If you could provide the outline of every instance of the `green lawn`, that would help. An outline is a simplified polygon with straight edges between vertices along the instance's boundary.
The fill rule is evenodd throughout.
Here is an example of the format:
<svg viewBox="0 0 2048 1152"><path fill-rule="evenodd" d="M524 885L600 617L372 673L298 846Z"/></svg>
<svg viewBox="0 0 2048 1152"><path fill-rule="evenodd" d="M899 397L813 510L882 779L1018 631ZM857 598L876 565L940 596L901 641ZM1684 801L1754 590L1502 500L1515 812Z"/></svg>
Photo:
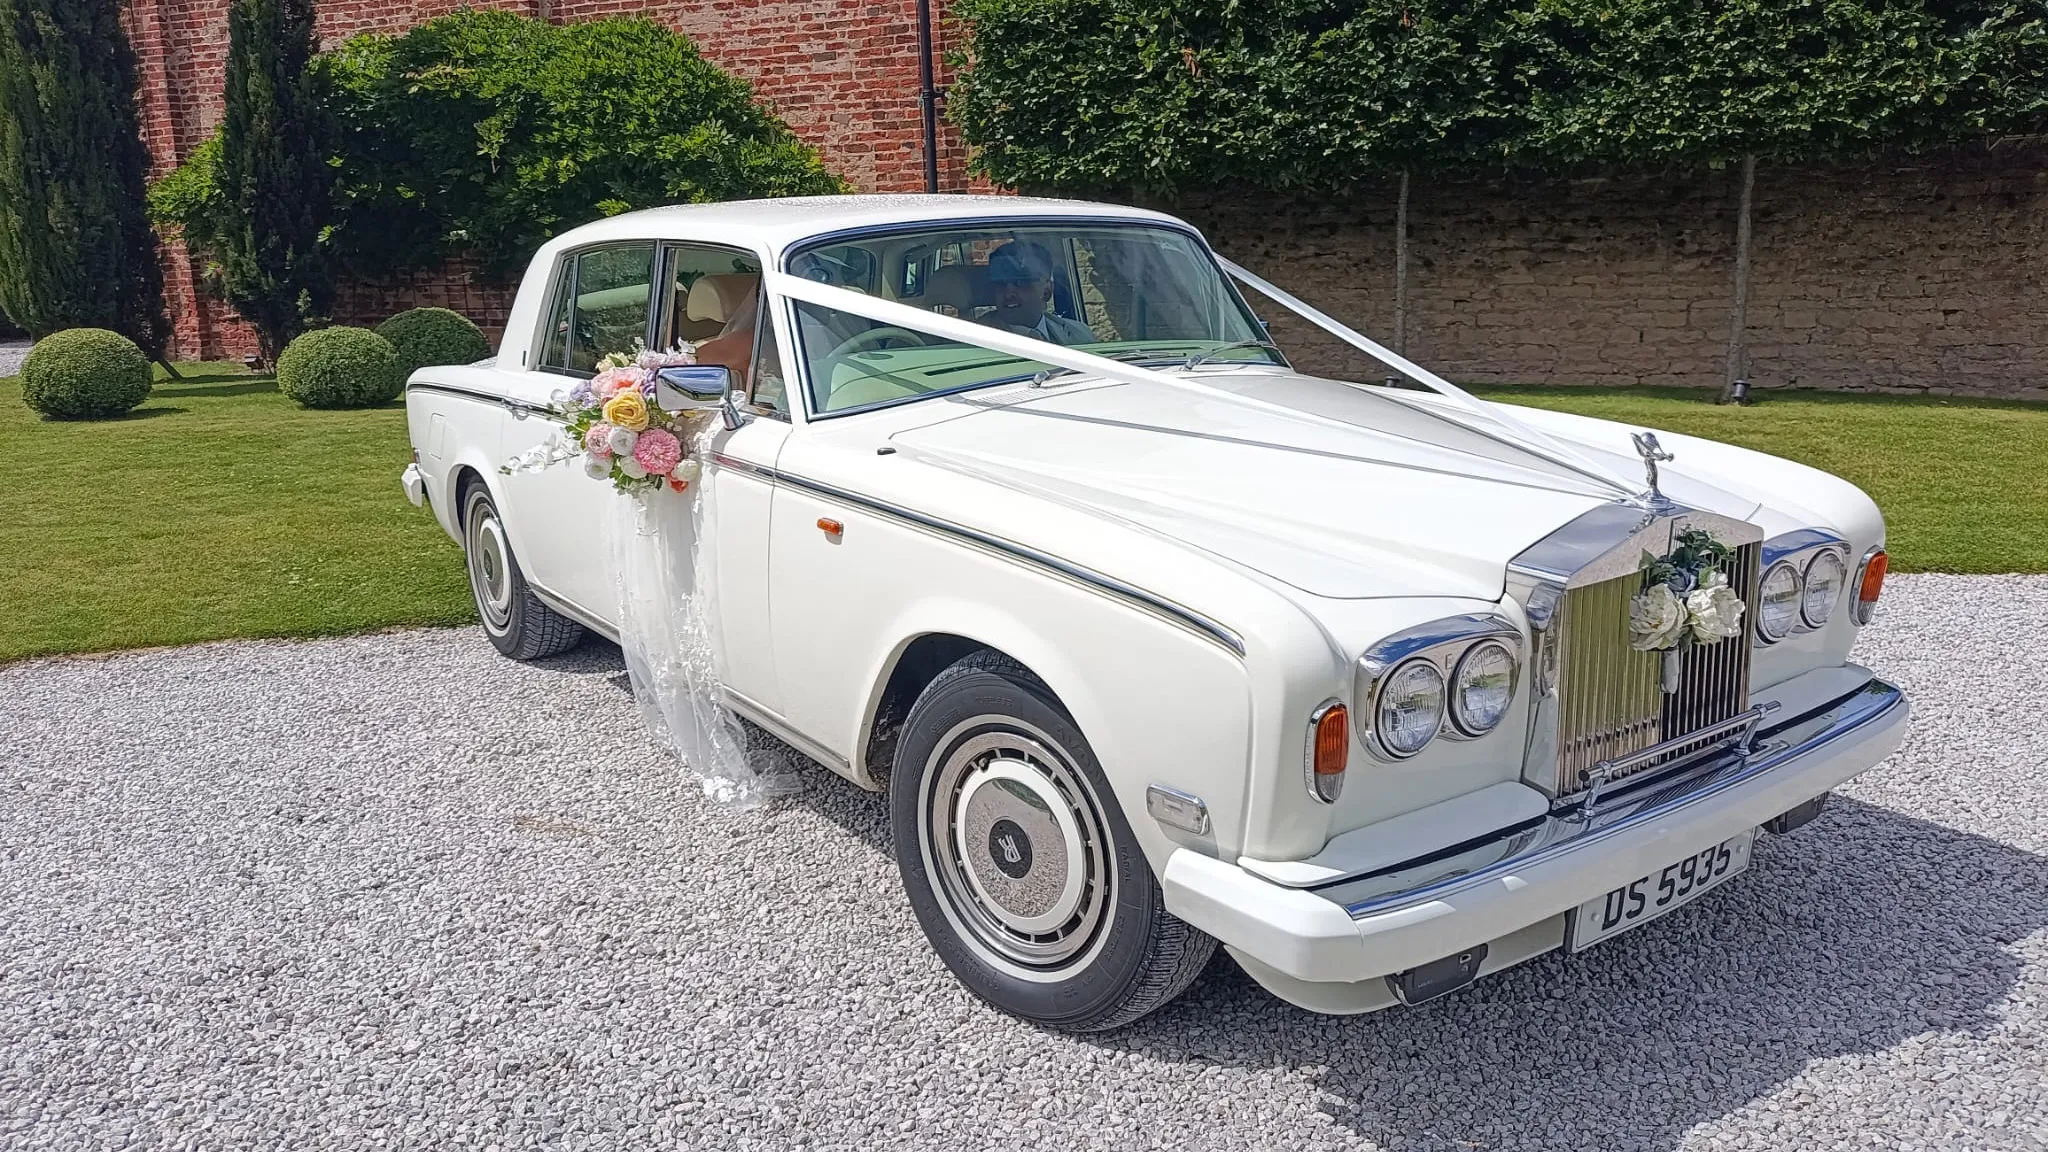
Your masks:
<svg viewBox="0 0 2048 1152"><path fill-rule="evenodd" d="M425 513L406 502L397 478L409 455L402 405L367 411L318 412L301 409L277 393L273 382L228 365L184 365L182 381L161 380L148 403L120 421L83 423L44 422L21 402L18 380L0 378L0 485L10 510L0 522L0 663L40 654L176 644L228 637L325 635L400 625L460 623L474 618L458 549Z"/></svg>
<svg viewBox="0 0 2048 1152"><path fill-rule="evenodd" d="M474 619L458 551L427 514L405 502L396 478L408 455L402 408L339 412L304 411L277 394L271 381L225 365L190 365L183 381L161 381L151 400L125 420L95 423L45 423L20 403L18 382L0 379L0 478L11 510L0 522L0 663L41 654L176 644L227 637L324 635L404 625L463 623ZM1874 494L1887 515L1894 565L1898 570L1968 572L2048 571L2048 406L1773 392L1749 409L1715 407L1691 390L1488 387L1482 395L1727 440L1807 462L1849 478Z"/></svg>
<svg viewBox="0 0 2048 1152"><path fill-rule="evenodd" d="M1486 398L1562 410L1729 442L1813 465L1857 483L1877 501L1887 520L1887 544L1893 571L1995 573L2048 571L2048 405L1976 400L1857 395L1821 392L1766 392L1750 407L1708 404L1709 393L1688 389L1491 386L1472 389Z"/></svg>

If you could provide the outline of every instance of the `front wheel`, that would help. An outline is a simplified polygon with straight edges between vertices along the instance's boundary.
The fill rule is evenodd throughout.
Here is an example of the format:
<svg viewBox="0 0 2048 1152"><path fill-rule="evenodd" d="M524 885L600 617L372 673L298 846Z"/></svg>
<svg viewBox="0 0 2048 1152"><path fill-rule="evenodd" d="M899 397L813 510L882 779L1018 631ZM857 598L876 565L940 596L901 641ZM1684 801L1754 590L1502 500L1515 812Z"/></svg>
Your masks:
<svg viewBox="0 0 2048 1152"><path fill-rule="evenodd" d="M1196 978L1214 951L1215 940L1165 912L1162 894L1086 740L1048 689L1023 667L993 652L965 657L934 680L913 706L897 749L890 781L895 856L915 913L936 951L967 988L1004 1011L1049 1027L1084 1032L1118 1028L1173 1000Z"/></svg>
<svg viewBox="0 0 2048 1152"><path fill-rule="evenodd" d="M470 485L462 500L463 540L470 586L487 636L501 653L516 660L529 661L555 655L575 647L584 636L583 626L554 611L538 597L524 578L488 489L481 482Z"/></svg>

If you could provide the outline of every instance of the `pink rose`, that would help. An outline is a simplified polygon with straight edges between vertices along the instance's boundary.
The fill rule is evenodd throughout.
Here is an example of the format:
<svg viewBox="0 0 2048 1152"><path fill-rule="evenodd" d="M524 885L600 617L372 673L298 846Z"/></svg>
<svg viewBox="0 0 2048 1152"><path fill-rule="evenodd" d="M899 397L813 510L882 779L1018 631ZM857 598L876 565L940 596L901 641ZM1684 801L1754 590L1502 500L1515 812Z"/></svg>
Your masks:
<svg viewBox="0 0 2048 1152"><path fill-rule="evenodd" d="M583 442L584 448L594 456L609 456L611 452L608 441L612 428L610 424L601 421L592 425L585 435Z"/></svg>
<svg viewBox="0 0 2048 1152"><path fill-rule="evenodd" d="M633 458L651 475L666 475L680 463L682 456L682 446L674 435L663 429L651 428L639 435L633 451Z"/></svg>
<svg viewBox="0 0 2048 1152"><path fill-rule="evenodd" d="M592 383L594 393L602 401L608 400L622 392L640 387L643 381L643 374L640 369L628 367L607 370L595 377Z"/></svg>

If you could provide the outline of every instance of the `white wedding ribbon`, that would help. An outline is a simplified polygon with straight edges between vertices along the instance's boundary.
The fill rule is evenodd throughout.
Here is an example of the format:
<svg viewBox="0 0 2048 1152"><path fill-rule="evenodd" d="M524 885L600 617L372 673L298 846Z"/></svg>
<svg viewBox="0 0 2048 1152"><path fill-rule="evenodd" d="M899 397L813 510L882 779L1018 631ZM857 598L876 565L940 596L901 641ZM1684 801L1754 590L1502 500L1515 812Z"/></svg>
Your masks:
<svg viewBox="0 0 2048 1152"><path fill-rule="evenodd" d="M1187 375L1173 375L1061 345L769 269L763 272L764 286L771 294L838 310L881 323L1120 382L1161 386L1300 419L1319 419L1335 424L1351 423L1222 389ZM1612 488L1631 500L1641 501L1639 489L1605 468L1408 361L1229 262L1222 264L1257 290L1420 383L1456 401L1469 412L1493 423L1500 431L1477 428L1463 421L1449 421Z"/></svg>

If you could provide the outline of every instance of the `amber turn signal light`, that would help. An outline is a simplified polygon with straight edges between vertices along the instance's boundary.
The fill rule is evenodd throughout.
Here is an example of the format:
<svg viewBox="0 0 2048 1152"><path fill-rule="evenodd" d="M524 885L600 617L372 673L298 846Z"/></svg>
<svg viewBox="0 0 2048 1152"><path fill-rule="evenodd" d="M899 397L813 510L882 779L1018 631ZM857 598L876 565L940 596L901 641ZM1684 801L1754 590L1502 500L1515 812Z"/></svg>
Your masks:
<svg viewBox="0 0 2048 1152"><path fill-rule="evenodd" d="M844 528L840 521L828 518L821 518L816 521L816 527L827 535L834 538L842 536Z"/></svg>
<svg viewBox="0 0 2048 1152"><path fill-rule="evenodd" d="M1332 701L1320 708L1312 718L1309 765L1310 789L1317 799L1325 803L1333 803L1340 796L1347 764L1350 741L1347 709L1344 703Z"/></svg>
<svg viewBox="0 0 2048 1152"><path fill-rule="evenodd" d="M1872 551L1864 560L1855 609L1855 618L1858 625L1870 622L1881 594L1888 567L1888 553L1880 548Z"/></svg>

